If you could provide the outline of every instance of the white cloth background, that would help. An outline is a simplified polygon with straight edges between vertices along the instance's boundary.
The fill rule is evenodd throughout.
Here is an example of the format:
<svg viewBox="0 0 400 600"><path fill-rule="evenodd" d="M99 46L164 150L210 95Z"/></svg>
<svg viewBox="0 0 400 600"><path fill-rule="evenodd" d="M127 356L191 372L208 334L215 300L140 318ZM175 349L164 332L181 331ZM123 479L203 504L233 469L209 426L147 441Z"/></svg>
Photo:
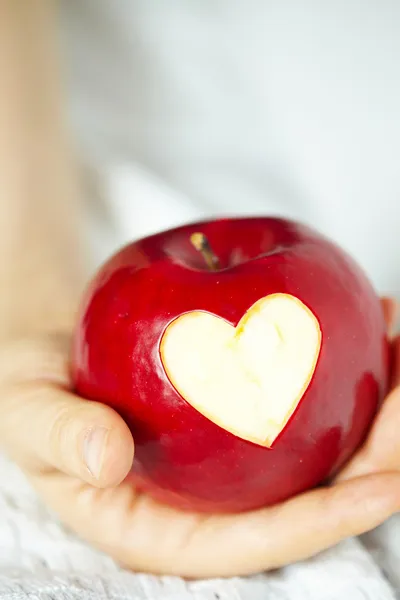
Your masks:
<svg viewBox="0 0 400 600"><path fill-rule="evenodd" d="M159 578L147 575L135 574L120 569L109 558L90 548L67 531L46 509L38 500L19 471L5 459L0 457L0 598L6 600L350 600L396 600L400 597L389 584L372 558L363 548L359 540L349 540L305 563L294 565L268 575L224 580L198 581L187 583L178 578Z"/></svg>
<svg viewBox="0 0 400 600"><path fill-rule="evenodd" d="M71 112L79 149L95 176L88 192L90 233L96 264L125 241L178 223L221 213L278 213L300 218L324 230L351 251L367 270L380 292L400 294L400 76L400 4L394 0L338 0L332 3L305 0L63 0L61 18L71 93ZM36 498L17 469L4 458L0 459L0 599L12 600L394 600L400 587L400 522L396 517L362 540L347 541L309 561L254 578L186 583L179 579L161 579L122 571L108 558L96 552L65 530Z"/></svg>

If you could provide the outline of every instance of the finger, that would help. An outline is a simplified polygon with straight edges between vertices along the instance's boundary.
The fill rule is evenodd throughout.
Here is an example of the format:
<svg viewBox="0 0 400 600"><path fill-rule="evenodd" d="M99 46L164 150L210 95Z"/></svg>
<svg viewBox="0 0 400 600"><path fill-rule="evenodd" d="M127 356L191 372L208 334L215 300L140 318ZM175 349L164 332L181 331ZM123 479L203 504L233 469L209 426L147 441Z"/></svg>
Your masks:
<svg viewBox="0 0 400 600"><path fill-rule="evenodd" d="M387 297L382 297L381 302L382 308L389 335L393 335L393 330L395 326L398 314L398 309L399 307L397 302L395 299Z"/></svg>
<svg viewBox="0 0 400 600"><path fill-rule="evenodd" d="M336 477L335 481L343 481L351 478L382 471L400 471L400 439L398 433L400 426L400 336L393 341L392 391L388 394L380 411L366 440L362 446Z"/></svg>
<svg viewBox="0 0 400 600"><path fill-rule="evenodd" d="M71 487L68 480L51 485L46 481L39 484L47 502L57 510L63 520L83 537L128 568L143 572L198 578L243 576L280 567L290 563L308 558L348 537L359 535L376 527L400 509L400 475L381 474L343 483L331 488L313 490L277 506L243 514L222 516L193 514L174 510L155 503L145 496L138 494L128 482L115 489L105 490Z"/></svg>
<svg viewBox="0 0 400 600"><path fill-rule="evenodd" d="M207 563L202 566L210 575L215 567L226 576L234 574L244 575L277 568L297 561L306 559L336 544L346 538L359 535L376 527L400 508L400 476L390 474L369 477L341 484L334 487L311 491L278 506L245 515L210 519L199 531L197 540L195 535L189 541L189 546L184 554L187 561L184 569L196 576L196 558L201 543L203 549L202 555L207 555Z"/></svg>
<svg viewBox="0 0 400 600"><path fill-rule="evenodd" d="M392 387L394 388L400 386L400 336L397 336L393 343L393 353L392 376Z"/></svg>
<svg viewBox="0 0 400 600"><path fill-rule="evenodd" d="M70 341L68 337L56 335L32 340L19 340L0 354L0 379L2 383L0 410L0 442L11 457L24 466L42 472L57 469L100 487L116 485L125 478L132 464L134 448L131 435L124 421L111 409L98 403L85 401L68 392L70 384L69 361Z"/></svg>
<svg viewBox="0 0 400 600"><path fill-rule="evenodd" d="M44 472L50 469L56 469L100 487L117 485L125 478L131 467L133 458L133 441L129 429L121 418L111 409L101 404L80 399L68 392L46 383L31 383L23 385L10 385L7 389L7 397L2 399L0 410L0 438L7 452L19 463L26 467Z"/></svg>

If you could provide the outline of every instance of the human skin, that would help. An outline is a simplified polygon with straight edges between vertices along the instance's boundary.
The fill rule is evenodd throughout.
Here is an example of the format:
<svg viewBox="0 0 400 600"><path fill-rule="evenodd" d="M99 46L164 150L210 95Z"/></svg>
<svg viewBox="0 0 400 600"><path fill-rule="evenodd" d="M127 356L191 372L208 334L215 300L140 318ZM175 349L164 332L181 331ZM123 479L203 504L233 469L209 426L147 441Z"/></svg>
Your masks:
<svg viewBox="0 0 400 600"><path fill-rule="evenodd" d="M64 123L54 32L54 6L50 0L0 0L0 247L2 256L0 275L0 446L17 463L42 499L80 536L126 566L136 570L196 577L244 575L305 559L347 537L369 531L400 509L400 445L397 434L400 418L400 342L393 340L393 390L389 395L364 446L333 483L272 507L239 515L219 516L177 511L155 503L124 480L134 461L134 442L125 423L113 410L99 403L88 402L72 394L69 373L70 342L76 307L87 275L80 267L86 254L84 241L79 234L79 196ZM383 301L388 324L394 320L394 302Z"/></svg>

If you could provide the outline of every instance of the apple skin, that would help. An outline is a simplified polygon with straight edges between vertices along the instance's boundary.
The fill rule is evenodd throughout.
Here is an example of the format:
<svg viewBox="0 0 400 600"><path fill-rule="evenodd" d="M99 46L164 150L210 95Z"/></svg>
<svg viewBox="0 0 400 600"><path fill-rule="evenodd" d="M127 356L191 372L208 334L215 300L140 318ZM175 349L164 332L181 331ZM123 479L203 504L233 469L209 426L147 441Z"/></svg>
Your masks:
<svg viewBox="0 0 400 600"><path fill-rule="evenodd" d="M135 484L159 501L180 508L205 512L239 512L277 503L324 482L344 464L362 442L388 389L389 367L389 348L383 314L379 299L367 277L351 257L328 239L303 224L277 218L251 217L247 218L228 218L188 225L145 238L122 249L102 267L89 286L80 311L72 350L72 377L76 392L87 399L100 401L114 408L130 426L135 442L135 457L130 477ZM178 316L191 310L203 310L221 317L235 326L249 307L263 296L277 293L293 294L316 314L322 333L322 346L314 375L294 414L271 448L262 447L234 436L200 414L179 395L165 374L159 351L160 341L167 326ZM205 234L221 263L221 271L207 271L203 258L190 243L190 235L198 231Z"/></svg>

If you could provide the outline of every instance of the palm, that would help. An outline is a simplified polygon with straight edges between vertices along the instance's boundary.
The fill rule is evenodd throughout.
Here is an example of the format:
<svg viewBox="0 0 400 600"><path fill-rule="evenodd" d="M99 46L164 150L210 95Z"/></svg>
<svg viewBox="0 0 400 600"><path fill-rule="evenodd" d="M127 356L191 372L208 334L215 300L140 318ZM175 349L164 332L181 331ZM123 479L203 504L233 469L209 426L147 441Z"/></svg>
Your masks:
<svg viewBox="0 0 400 600"><path fill-rule="evenodd" d="M196 577L243 575L268 569L306 558L348 536L359 534L374 527L391 515L400 493L400 478L393 474L372 475L312 491L277 506L241 515L224 516L184 513L155 503L147 496L138 494L128 482L107 490L95 488L65 475L53 474L36 478L34 483L46 502L57 511L63 521L85 539L106 552L121 563L136 570ZM370 506L360 511L367 497Z"/></svg>
<svg viewBox="0 0 400 600"><path fill-rule="evenodd" d="M59 514L63 521L89 542L102 549L123 564L136 570L175 574L193 577L224 576L246 574L276 567L308 557L348 536L357 535L376 526L399 508L400 478L396 472L400 465L400 441L397 434L400 423L400 388L393 390L386 402L365 445L345 468L332 485L305 493L280 505L240 515L204 515L179 511L157 504L148 497L138 493L128 481L110 489L100 489L57 471L36 473L32 478L35 486L46 502ZM400 378L400 340L394 342L395 356L394 383L398 385ZM388 313L388 322L393 317Z"/></svg>

